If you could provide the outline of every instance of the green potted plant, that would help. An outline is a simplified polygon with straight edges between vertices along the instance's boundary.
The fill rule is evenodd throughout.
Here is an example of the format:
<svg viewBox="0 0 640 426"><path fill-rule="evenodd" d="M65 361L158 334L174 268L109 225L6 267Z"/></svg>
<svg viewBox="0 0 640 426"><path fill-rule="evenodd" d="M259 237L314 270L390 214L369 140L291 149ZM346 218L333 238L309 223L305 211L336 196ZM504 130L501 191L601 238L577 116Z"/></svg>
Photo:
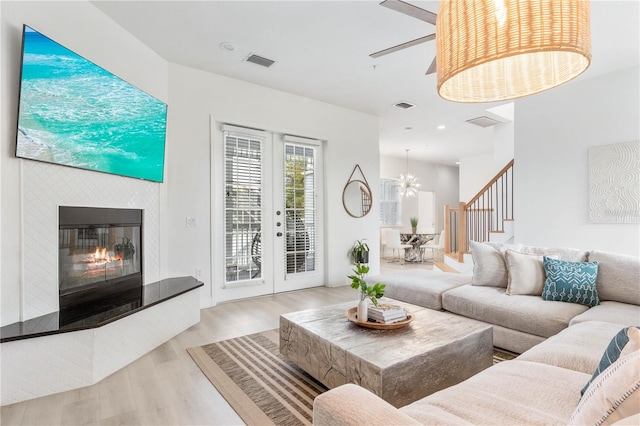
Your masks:
<svg viewBox="0 0 640 426"><path fill-rule="evenodd" d="M365 241L366 240L357 240L354 245L351 252L353 257L354 263L359 264L367 264L369 260L369 247Z"/></svg>
<svg viewBox="0 0 640 426"><path fill-rule="evenodd" d="M412 233L415 234L417 233L417 229L418 219L417 217L411 217L410 220L411 225Z"/></svg>
<svg viewBox="0 0 640 426"><path fill-rule="evenodd" d="M351 279L351 287L360 291L360 299L357 308L357 314L358 322L365 322L368 320L368 316L366 298L370 299L375 306L378 306L378 299L384 295L385 284L377 283L372 286L368 286L364 278L370 269L367 265L356 263L353 275L349 275L348 278Z"/></svg>

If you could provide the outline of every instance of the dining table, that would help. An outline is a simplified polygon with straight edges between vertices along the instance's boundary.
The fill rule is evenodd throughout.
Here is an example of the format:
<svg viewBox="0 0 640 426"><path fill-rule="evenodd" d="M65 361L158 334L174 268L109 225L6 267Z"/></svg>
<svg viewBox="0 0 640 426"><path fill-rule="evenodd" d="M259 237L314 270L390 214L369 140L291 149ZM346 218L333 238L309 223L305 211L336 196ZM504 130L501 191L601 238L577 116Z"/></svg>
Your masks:
<svg viewBox="0 0 640 426"><path fill-rule="evenodd" d="M438 234L428 233L400 233L400 239L402 244L408 244L412 246L404 251L404 258L405 262L416 263L422 262L423 256L423 250L421 246L434 239Z"/></svg>

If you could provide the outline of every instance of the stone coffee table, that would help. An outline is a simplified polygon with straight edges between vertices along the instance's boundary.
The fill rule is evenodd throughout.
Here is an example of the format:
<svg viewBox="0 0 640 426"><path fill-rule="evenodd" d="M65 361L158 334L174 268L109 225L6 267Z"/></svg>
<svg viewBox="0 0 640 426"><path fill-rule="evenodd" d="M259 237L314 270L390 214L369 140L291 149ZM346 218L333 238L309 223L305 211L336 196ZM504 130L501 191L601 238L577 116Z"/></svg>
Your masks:
<svg viewBox="0 0 640 426"><path fill-rule="evenodd" d="M284 314L280 316L280 352L330 389L346 383L355 383L371 391L396 407L400 407L440 390L458 383L492 365L493 339L491 326L455 315L384 298L382 302L400 305L414 315L414 320L403 328L388 330L377 330L361 327L347 320L346 311L356 305L356 301L327 307Z"/></svg>

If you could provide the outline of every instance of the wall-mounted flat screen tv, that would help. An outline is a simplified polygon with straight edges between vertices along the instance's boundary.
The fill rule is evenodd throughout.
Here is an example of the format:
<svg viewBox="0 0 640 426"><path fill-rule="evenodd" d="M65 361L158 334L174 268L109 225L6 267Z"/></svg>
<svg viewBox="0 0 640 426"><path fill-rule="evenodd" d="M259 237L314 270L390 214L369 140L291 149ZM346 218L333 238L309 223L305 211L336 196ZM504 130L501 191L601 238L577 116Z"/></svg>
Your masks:
<svg viewBox="0 0 640 426"><path fill-rule="evenodd" d="M25 25L23 32L22 58L16 153L17 157L159 182L163 182L167 105L29 27Z"/></svg>

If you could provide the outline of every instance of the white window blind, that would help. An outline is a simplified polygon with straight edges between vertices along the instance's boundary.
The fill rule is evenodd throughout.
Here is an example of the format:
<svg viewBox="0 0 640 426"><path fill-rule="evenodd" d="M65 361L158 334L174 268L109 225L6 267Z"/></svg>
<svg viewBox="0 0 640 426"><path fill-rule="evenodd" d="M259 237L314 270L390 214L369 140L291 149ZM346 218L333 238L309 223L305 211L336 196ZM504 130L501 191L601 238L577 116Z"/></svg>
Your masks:
<svg viewBox="0 0 640 426"><path fill-rule="evenodd" d="M284 188L285 192L286 242L286 274L315 271L316 262L316 193L315 170L315 153L316 147L307 145L297 144L287 142L284 147L285 159L285 175Z"/></svg>
<svg viewBox="0 0 640 426"><path fill-rule="evenodd" d="M261 263L262 200L263 194L262 165L264 140L260 137L228 131L224 131L224 138L225 193L224 202L226 283L258 278L262 276Z"/></svg>

